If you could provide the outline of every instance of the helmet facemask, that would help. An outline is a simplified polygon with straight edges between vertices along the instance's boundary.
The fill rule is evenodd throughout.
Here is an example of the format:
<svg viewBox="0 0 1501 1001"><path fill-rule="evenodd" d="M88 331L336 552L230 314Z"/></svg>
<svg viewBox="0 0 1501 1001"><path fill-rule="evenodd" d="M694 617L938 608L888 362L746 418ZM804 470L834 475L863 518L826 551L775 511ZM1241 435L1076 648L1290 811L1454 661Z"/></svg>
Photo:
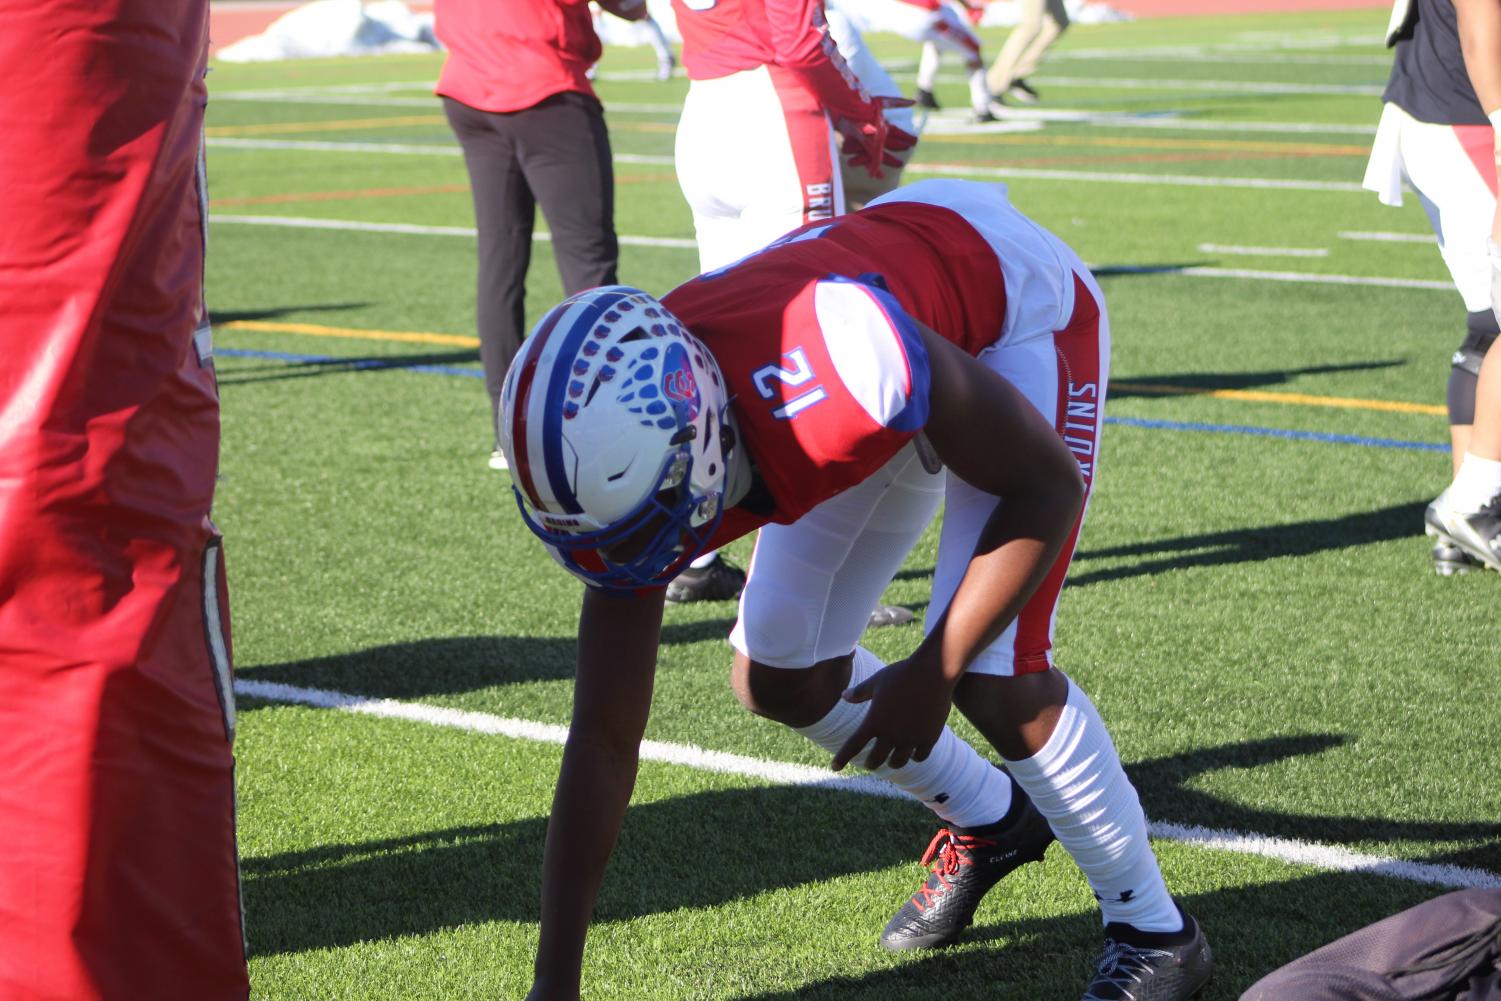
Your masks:
<svg viewBox="0 0 1501 1001"><path fill-rule="evenodd" d="M638 290L612 287L585 292L559 305L537 325L546 343L525 344L508 377L503 400L503 442L517 476L515 493L527 526L554 550L561 563L597 585L620 588L662 584L708 546L722 515L726 470L724 421L728 408L723 382L711 355L659 302Z"/></svg>

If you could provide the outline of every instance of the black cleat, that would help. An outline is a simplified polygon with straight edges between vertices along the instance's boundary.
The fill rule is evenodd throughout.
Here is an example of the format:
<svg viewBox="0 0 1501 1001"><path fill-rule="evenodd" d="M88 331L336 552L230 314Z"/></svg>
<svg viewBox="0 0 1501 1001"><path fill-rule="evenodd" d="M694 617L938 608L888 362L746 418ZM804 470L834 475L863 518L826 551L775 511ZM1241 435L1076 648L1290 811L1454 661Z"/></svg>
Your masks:
<svg viewBox="0 0 1501 1001"><path fill-rule="evenodd" d="M738 598L744 585L746 577L745 572L726 563L717 553L712 563L702 568L697 569L690 567L684 570L666 586L666 601L676 603L728 600Z"/></svg>
<svg viewBox="0 0 1501 1001"><path fill-rule="evenodd" d="M1039 93L1023 79L1012 81L1004 96L1023 104L1036 104L1040 98Z"/></svg>
<svg viewBox="0 0 1501 1001"><path fill-rule="evenodd" d="M932 110L938 110L940 106L933 92L929 90L921 88L916 88L914 96L914 100L917 107Z"/></svg>
<svg viewBox="0 0 1501 1001"><path fill-rule="evenodd" d="M922 865L932 865L926 883L895 914L881 934L880 943L887 950L900 951L935 948L952 944L969 925L982 898L997 882L1024 864L1041 860L1054 835L1047 822L1013 780L1013 796L1018 798L1004 820L983 827L939 830L922 858Z"/></svg>
<svg viewBox="0 0 1501 1001"><path fill-rule="evenodd" d="M1179 908L1186 926L1181 932L1169 934L1141 932L1127 924L1113 923L1105 925L1106 941L1104 950L1096 960L1094 976L1081 1001L1187 1001L1199 997L1213 970L1214 961L1211 949L1197 921Z"/></svg>
<svg viewBox="0 0 1501 1001"><path fill-rule="evenodd" d="M1439 546L1459 549L1473 561L1501 572L1501 494L1493 498L1477 512L1467 513L1456 510L1449 504L1447 490L1427 506L1425 513L1425 533L1438 541L1434 556L1437 570L1443 575L1444 570L1437 567Z"/></svg>
<svg viewBox="0 0 1501 1001"><path fill-rule="evenodd" d="M913 621L916 617L912 611L902 606L896 605L878 604L872 611L866 628L879 628L889 626L905 624Z"/></svg>

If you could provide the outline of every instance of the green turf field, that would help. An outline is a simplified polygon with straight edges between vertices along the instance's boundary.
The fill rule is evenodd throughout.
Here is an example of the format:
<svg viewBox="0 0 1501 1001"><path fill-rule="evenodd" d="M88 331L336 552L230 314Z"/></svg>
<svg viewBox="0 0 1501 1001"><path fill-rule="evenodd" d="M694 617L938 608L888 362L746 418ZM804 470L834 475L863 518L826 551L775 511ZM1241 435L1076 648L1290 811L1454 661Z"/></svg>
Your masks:
<svg viewBox="0 0 1501 1001"><path fill-rule="evenodd" d="M1383 10L1343 14L1175 19L1074 28L1036 79L1046 114L986 134L963 127L964 84L952 66L909 175L1005 180L1017 205L1071 242L1099 273L1111 307L1116 363L1103 466L1058 626L1057 661L1095 697L1144 800L1168 882L1205 924L1220 959L1207 999L1233 999L1262 973L1343 933L1457 885L1501 886L1501 666L1495 573L1440 580L1429 568L1421 508L1448 480L1443 390L1464 317L1418 204L1391 210L1358 189L1387 71ZM521 998L530 982L544 828L568 713L578 585L547 558L517 518L506 474L488 471L488 412L473 339L473 222L462 161L431 91L438 57L397 57L215 67L211 79L209 286L223 396L223 454L217 516L227 539L239 681L240 841L254 993L259 1000ZM1099 940L1098 914L1083 878L1060 847L994 891L961 946L924 958L883 954L875 936L923 876L917 860L935 825L914 803L797 783L827 761L800 737L741 711L727 685L732 603L668 608L647 760L598 911L585 968L586 998L876 1001L1077 998ZM655 83L646 48L608 51L599 82L615 144L622 279L660 294L695 272L691 224L671 167L673 125L686 82ZM931 532L886 597L922 611L934 556ZM535 316L561 295L547 243L538 242L529 288ZM910 89L917 48L892 36L869 41ZM905 655L921 635L916 625L870 633L867 644L888 660Z"/></svg>

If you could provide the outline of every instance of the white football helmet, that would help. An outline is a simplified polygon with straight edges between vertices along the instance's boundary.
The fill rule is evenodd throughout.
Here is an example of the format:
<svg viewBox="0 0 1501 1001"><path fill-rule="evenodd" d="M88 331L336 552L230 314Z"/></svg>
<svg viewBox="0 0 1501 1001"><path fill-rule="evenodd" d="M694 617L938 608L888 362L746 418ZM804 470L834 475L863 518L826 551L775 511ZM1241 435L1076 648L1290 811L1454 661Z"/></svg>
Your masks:
<svg viewBox="0 0 1501 1001"><path fill-rule="evenodd" d="M514 478L516 497L526 523L569 569L600 586L623 588L665 583L676 569L705 549L721 517L730 436L722 427L728 405L724 383L713 356L656 298L627 286L603 286L569 297L542 317L511 364L502 393L500 438Z"/></svg>

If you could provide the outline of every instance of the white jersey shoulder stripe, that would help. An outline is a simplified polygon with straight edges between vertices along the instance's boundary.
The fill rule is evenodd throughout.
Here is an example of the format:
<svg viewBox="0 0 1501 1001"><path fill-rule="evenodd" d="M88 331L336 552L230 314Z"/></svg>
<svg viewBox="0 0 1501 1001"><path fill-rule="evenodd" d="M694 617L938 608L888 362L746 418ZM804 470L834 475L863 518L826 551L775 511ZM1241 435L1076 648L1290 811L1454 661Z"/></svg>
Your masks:
<svg viewBox="0 0 1501 1001"><path fill-rule="evenodd" d="M926 421L928 370L926 354L916 324L888 293L853 280L820 280L814 291L814 310L830 358L845 389L876 424L898 430L916 430Z"/></svg>

